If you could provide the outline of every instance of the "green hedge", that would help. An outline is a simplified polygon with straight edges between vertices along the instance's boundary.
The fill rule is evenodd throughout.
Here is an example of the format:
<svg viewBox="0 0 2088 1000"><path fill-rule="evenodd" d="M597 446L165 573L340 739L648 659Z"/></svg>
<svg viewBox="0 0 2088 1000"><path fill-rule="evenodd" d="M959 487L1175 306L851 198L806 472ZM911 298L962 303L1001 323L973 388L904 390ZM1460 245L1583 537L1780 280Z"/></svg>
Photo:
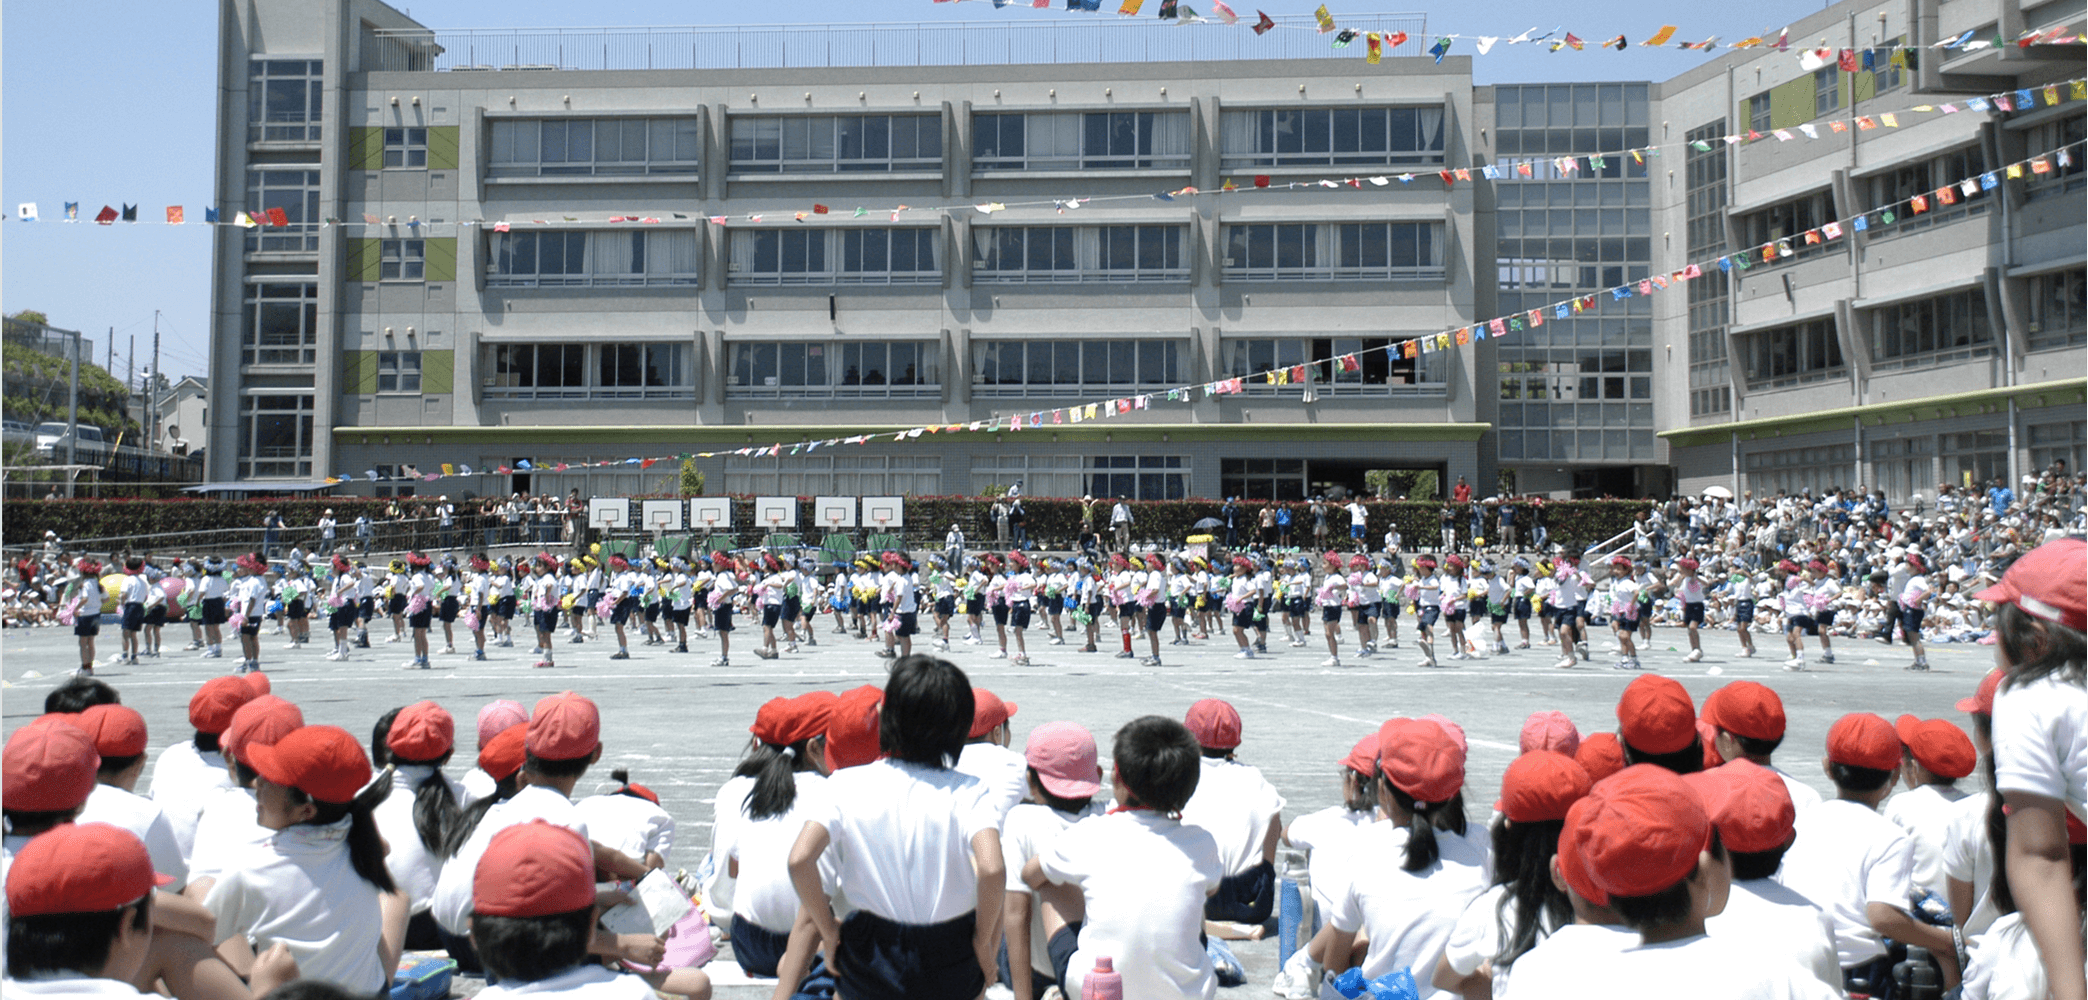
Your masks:
<svg viewBox="0 0 2088 1000"><path fill-rule="evenodd" d="M277 509L290 527L282 541L312 547L321 510L332 508L339 523L337 536L342 545L352 542L355 516L365 514L378 524L377 549L437 546L432 526L411 522L390 525L382 520L387 500L381 498L323 497L244 500L193 499L149 500L87 499L9 503L1 523L6 545L33 545L50 529L69 539L164 535L244 528L252 531L241 544L253 545L266 512ZM971 549L991 546L994 536L990 513L993 497L926 496L908 498L904 533L913 549L939 549L951 522L962 525ZM1647 502L1624 500L1545 501L1542 513L1553 542L1577 549L1623 532ZM1132 501L1135 541L1176 541L1200 532L1190 526L1202 518L1223 518L1220 500ZM1365 501L1371 512L1367 537L1374 549L1390 524L1397 523L1410 552L1438 547L1441 501ZM1078 499L1023 498L1029 536L1037 547L1071 549L1081 528ZM753 522L753 496L735 496L736 545L758 545L767 530ZM477 502L458 504L459 548L478 548L481 538L475 530ZM800 497L800 526L794 533L806 544L816 544L827 532L812 522L812 498ZM1311 545L1311 516L1305 503L1292 504L1294 544ZM1345 546L1349 535L1347 511L1329 505L1329 542ZM1254 537L1260 504L1242 503L1237 520L1243 544ZM1459 544L1469 544L1469 504L1455 505ZM189 546L194 541L139 539L139 548ZM1110 504L1096 503L1096 528L1107 532ZM1519 504L1519 524L1527 544L1530 505ZM849 533L859 542L876 527L862 526ZM409 498L408 507L431 498ZM1211 531L1223 541L1221 528Z"/></svg>

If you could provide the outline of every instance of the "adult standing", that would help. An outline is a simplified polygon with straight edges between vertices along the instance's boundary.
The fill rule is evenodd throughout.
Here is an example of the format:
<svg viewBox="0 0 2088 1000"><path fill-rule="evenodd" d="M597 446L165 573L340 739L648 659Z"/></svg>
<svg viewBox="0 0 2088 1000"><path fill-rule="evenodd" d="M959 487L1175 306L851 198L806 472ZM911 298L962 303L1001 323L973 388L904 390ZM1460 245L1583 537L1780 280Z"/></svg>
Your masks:
<svg viewBox="0 0 2088 1000"><path fill-rule="evenodd" d="M1238 496L1229 496L1225 501L1221 511L1226 533L1226 546L1229 550L1238 546L1238 530L1237 523L1240 511L1237 502ZM1088 498L1088 503L1092 504L1092 498Z"/></svg>
<svg viewBox="0 0 2088 1000"><path fill-rule="evenodd" d="M1360 496L1352 496L1346 507L1350 520L1350 537L1358 552L1365 551L1367 544L1368 510ZM1398 537L1396 532L1388 537L1387 548L1397 551Z"/></svg>
<svg viewBox="0 0 2088 1000"><path fill-rule="evenodd" d="M455 549L455 508L447 495L440 495L434 511L438 526L441 547L446 550Z"/></svg>
<svg viewBox="0 0 2088 1000"><path fill-rule="evenodd" d="M1006 502L1001 499L996 499L989 509L989 517L994 526L996 542L998 546L1006 547L1010 539L1010 510Z"/></svg>
<svg viewBox="0 0 2088 1000"><path fill-rule="evenodd" d="M1120 495L1111 511L1110 522L1117 549L1121 551L1129 551L1131 527L1135 520L1126 498Z"/></svg>
<svg viewBox="0 0 2088 1000"><path fill-rule="evenodd" d="M1081 543L1083 547L1087 544L1090 537L1096 535L1095 515L1095 509L1097 502L1092 495L1083 495L1081 502Z"/></svg>
<svg viewBox="0 0 2088 1000"><path fill-rule="evenodd" d="M1264 505L1258 513L1259 537L1261 547L1265 549L1273 547L1276 542L1277 527L1276 504L1272 501Z"/></svg>
<svg viewBox="0 0 2088 1000"><path fill-rule="evenodd" d="M1453 501L1461 504L1470 502L1472 495L1472 488L1467 482L1465 477L1460 475L1453 490Z"/></svg>
<svg viewBox="0 0 2088 1000"><path fill-rule="evenodd" d="M1314 545L1315 549L1324 549L1326 545L1328 506L1323 496L1315 495L1311 500L1309 508L1312 519Z"/></svg>
<svg viewBox="0 0 2088 1000"><path fill-rule="evenodd" d="M1991 482L1987 495L1991 513L1998 518L2007 514L2010 507L2014 504L2016 497L2003 477L1995 477Z"/></svg>
<svg viewBox="0 0 2088 1000"><path fill-rule="evenodd" d="M580 495L579 489L575 487L570 490L564 504L563 521L563 540L577 552L582 551L586 545L585 532L585 516L587 508Z"/></svg>
<svg viewBox="0 0 2088 1000"><path fill-rule="evenodd" d="M358 512L354 525L357 542L361 547L363 555L367 557L371 550L374 537L374 527L366 512Z"/></svg>
<svg viewBox="0 0 2088 1000"><path fill-rule="evenodd" d="M320 540L319 552L330 555L335 551L338 525L333 509L329 508L323 511L316 524Z"/></svg>
<svg viewBox="0 0 2088 1000"><path fill-rule="evenodd" d="M946 565L954 572L963 566L963 562L966 538L959 524L953 521L946 536L944 553L947 561Z"/></svg>
<svg viewBox="0 0 2088 1000"><path fill-rule="evenodd" d="M1022 501L1016 493L1020 484L1011 489L1011 502L1007 517L1014 548L1020 550L1027 547L1026 514Z"/></svg>
<svg viewBox="0 0 2088 1000"><path fill-rule="evenodd" d="M269 510L264 516L262 525L264 533L262 548L263 559L272 559L280 541L280 533L285 523L278 510Z"/></svg>

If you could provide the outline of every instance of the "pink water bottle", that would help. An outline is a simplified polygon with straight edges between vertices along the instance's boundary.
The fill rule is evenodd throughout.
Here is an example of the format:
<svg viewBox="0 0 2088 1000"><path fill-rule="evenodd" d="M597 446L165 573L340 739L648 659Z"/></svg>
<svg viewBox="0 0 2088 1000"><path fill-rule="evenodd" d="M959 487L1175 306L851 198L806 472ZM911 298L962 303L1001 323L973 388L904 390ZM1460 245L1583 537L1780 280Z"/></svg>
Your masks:
<svg viewBox="0 0 2088 1000"><path fill-rule="evenodd" d="M1113 970L1112 959L1107 956L1097 956L1095 968L1084 977L1081 993L1081 1000L1122 1000L1123 994L1121 975Z"/></svg>

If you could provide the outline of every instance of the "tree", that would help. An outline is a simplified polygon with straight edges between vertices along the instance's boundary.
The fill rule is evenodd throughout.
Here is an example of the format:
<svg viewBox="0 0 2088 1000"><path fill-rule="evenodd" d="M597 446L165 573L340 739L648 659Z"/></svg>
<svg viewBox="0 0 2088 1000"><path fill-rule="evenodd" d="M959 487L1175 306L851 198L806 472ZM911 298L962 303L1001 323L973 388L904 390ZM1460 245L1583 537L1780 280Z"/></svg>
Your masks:
<svg viewBox="0 0 2088 1000"><path fill-rule="evenodd" d="M1421 499L1438 497L1440 488L1438 474L1435 470L1423 469L1380 469L1365 471L1366 486L1380 498L1388 499L1407 498Z"/></svg>
<svg viewBox="0 0 2088 1000"><path fill-rule="evenodd" d="M692 457L681 460L679 490L682 497L702 496L706 483L706 478L698 467L695 459Z"/></svg>

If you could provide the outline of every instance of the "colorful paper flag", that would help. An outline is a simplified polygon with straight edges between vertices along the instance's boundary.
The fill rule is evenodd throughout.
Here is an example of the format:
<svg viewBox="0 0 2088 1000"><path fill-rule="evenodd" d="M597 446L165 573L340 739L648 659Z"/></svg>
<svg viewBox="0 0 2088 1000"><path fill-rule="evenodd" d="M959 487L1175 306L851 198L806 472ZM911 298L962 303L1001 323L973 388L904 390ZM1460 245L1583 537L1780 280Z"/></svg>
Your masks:
<svg viewBox="0 0 2088 1000"><path fill-rule="evenodd" d="M185 223L185 212L183 206L167 206L165 211L167 225L180 225Z"/></svg>
<svg viewBox="0 0 2088 1000"><path fill-rule="evenodd" d="M1217 16L1222 23L1228 25L1236 24L1238 19L1237 14L1222 0L1213 0L1213 7Z"/></svg>
<svg viewBox="0 0 2088 1000"><path fill-rule="evenodd" d="M1264 12L1257 10L1258 21L1251 29L1258 36L1264 34L1275 26L1275 22Z"/></svg>
<svg viewBox="0 0 2088 1000"><path fill-rule="evenodd" d="M1336 27L1335 21L1325 4L1321 4L1313 13L1320 33L1328 33L1334 31Z"/></svg>
<svg viewBox="0 0 2088 1000"><path fill-rule="evenodd" d="M1665 45L1674 35L1679 27L1675 25L1662 25L1657 32L1640 44L1645 47L1659 47Z"/></svg>
<svg viewBox="0 0 2088 1000"><path fill-rule="evenodd" d="M289 224L287 214L282 207L271 207L266 210L268 224L275 226L285 226Z"/></svg>
<svg viewBox="0 0 2088 1000"><path fill-rule="evenodd" d="M17 215L18 221L29 222L38 221L38 205L33 202L18 203Z"/></svg>

